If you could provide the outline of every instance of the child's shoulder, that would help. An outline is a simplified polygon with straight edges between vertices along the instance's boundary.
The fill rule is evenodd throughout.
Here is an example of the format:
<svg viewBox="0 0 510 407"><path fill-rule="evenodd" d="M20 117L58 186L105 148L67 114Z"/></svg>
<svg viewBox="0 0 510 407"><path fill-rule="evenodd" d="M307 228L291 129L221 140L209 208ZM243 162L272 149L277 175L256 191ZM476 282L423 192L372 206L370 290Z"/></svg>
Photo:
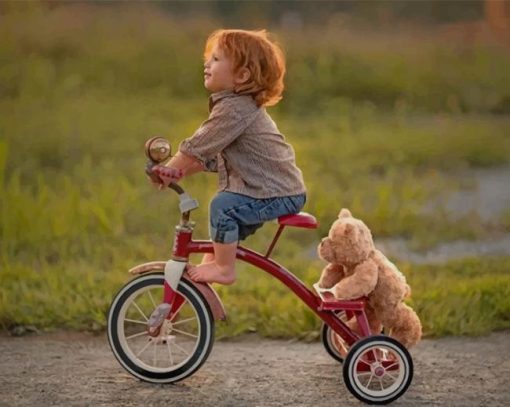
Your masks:
<svg viewBox="0 0 510 407"><path fill-rule="evenodd" d="M210 95L209 102L210 110L218 113L228 111L232 111L242 115L251 113L259 109L253 97L249 94L244 94L234 93L232 90L227 93L219 92L220 93Z"/></svg>

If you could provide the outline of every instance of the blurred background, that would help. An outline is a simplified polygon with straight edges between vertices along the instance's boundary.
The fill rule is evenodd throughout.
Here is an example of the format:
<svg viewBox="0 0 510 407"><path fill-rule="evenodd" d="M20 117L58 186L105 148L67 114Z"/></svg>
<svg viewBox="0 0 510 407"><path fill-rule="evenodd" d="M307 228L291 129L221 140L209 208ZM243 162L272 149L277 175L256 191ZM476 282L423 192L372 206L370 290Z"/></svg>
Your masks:
<svg viewBox="0 0 510 407"><path fill-rule="evenodd" d="M403 271L414 290L410 303L420 315L426 335L480 334L510 326L510 2L495 0L451 1L344 1L72 2L0 2L0 327L14 334L65 328L103 332L110 300L130 277L126 270L141 262L169 259L174 227L179 218L177 199L171 192L156 191L144 178L144 140L156 135L167 137L175 148L208 117L207 93L203 88L203 47L208 34L217 28L268 29L283 48L287 59L286 90L282 102L268 110L287 139L293 145L309 191L305 210L320 220L319 230L286 229L275 252L275 259L310 285L318 279L325 264L317 258L316 247L343 206L370 226L377 244ZM280 284L258 270L239 264L237 284L219 288L231 323L218 325L218 338L253 332L272 337L317 338L321 322ZM218 185L214 174L199 174L181 183L202 205L194 214L196 238L207 238L207 206ZM270 222L244 243L263 253L277 226Z"/></svg>

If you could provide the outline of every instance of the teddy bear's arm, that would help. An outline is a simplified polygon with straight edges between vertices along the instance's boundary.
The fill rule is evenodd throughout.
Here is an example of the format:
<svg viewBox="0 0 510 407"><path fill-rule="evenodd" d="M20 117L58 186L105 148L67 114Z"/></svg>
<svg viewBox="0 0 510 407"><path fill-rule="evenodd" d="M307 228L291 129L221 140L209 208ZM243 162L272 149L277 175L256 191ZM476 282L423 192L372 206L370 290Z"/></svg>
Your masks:
<svg viewBox="0 0 510 407"><path fill-rule="evenodd" d="M372 292L377 284L378 274L378 266L373 260L369 259L355 267L352 274L342 280L335 286L334 291L335 297L339 299L353 299L365 296Z"/></svg>
<svg viewBox="0 0 510 407"><path fill-rule="evenodd" d="M334 264L329 263L323 270L321 276L319 280L319 287L324 288L331 288L341 280L344 276L344 269L342 265Z"/></svg>

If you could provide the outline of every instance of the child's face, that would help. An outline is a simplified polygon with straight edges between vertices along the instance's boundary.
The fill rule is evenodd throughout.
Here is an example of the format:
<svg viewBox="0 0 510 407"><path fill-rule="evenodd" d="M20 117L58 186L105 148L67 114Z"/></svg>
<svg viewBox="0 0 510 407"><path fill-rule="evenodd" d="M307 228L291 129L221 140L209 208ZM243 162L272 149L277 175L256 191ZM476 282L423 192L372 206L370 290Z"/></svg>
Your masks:
<svg viewBox="0 0 510 407"><path fill-rule="evenodd" d="M234 75L232 67L232 62L221 49L215 46L212 51L208 60L204 64L204 85L207 90L212 93L224 90L232 90L238 81L237 75Z"/></svg>

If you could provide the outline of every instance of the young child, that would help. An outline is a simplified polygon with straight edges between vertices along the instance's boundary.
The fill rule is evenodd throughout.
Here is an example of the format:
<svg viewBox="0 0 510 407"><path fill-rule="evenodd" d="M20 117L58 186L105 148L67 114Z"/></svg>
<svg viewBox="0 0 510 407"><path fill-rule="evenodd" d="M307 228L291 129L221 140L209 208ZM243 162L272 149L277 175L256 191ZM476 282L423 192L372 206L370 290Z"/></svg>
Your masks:
<svg viewBox="0 0 510 407"><path fill-rule="evenodd" d="M301 172L296 165L294 150L280 133L264 107L276 104L282 98L285 64L282 50L268 39L266 31L218 30L210 35L206 43L204 55L204 86L211 94L209 98L209 117L190 138L185 139L180 145L178 153L163 167L156 168L156 172L164 185L200 171L218 172L219 178L219 191L210 203L210 237L213 242L214 254L205 254L201 264L188 268L188 273L194 281L232 284L235 280L235 261L238 242L255 232L265 222L287 214L298 213L306 202L306 192Z"/></svg>

